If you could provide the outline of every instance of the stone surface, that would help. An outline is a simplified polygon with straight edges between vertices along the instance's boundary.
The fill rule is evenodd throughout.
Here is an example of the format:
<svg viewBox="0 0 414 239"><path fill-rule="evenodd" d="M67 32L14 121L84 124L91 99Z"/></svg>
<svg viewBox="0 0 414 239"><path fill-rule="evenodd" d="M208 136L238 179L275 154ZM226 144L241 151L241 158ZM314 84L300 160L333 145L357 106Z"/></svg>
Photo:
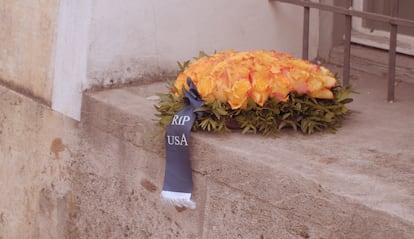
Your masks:
<svg viewBox="0 0 414 239"><path fill-rule="evenodd" d="M372 47L368 47L362 46L355 44L351 44L351 68L354 70L364 72L381 79L383 78L387 78L388 72L388 65L389 57L387 51L377 49ZM410 56L402 54L397 54L396 61L396 82L402 82L414 83L414 56ZM330 54L328 60L330 63L335 64L342 67L344 58L343 56L344 48L343 46L338 46L331 49Z"/></svg>
<svg viewBox="0 0 414 239"><path fill-rule="evenodd" d="M48 104L51 104L53 83L53 68L52 63L54 59L55 28L59 1L55 0L29 1L19 0L0 0L0 41L1 45L0 52L0 82L8 85L12 88Z"/></svg>
<svg viewBox="0 0 414 239"><path fill-rule="evenodd" d="M0 87L0 238L254 238L412 238L414 231L414 190L414 153L410 143L414 140L412 106L414 85L402 82L397 86L396 103L388 104L385 100L385 81L369 75L354 75L351 82L359 93L352 95L355 100L350 106L353 112L336 134L323 133L307 136L286 130L278 138L269 138L258 135L243 135L238 131L222 134L194 132L191 138L191 149L194 184L193 198L197 204L197 209L191 210L164 205L159 198L164 172L164 151L163 132L155 126L153 105L157 101L150 100L154 93L167 91L164 83L159 83L86 93L83 103L82 123L77 123L23 96Z"/></svg>
<svg viewBox="0 0 414 239"><path fill-rule="evenodd" d="M71 209L71 177L69 168L79 152L78 147L78 131L76 122L52 111L47 107L32 100L0 86L0 230L0 238L4 239L23 238L65 238L64 227L69 217Z"/></svg>
<svg viewBox="0 0 414 239"><path fill-rule="evenodd" d="M203 234L205 238L215 238L226 233L228 238L238 238L240 234L261 236L279 234L286 238L302 236L312 238L395 238L410 238L413 231L413 183L414 173L411 169L414 162L414 154L409 145L414 138L413 132L407 129L414 128L410 120L414 113L410 106L414 98L410 92L414 89L413 85L406 83L400 83L397 88L397 102L393 104L386 104L384 90L378 79L370 75L353 76L352 84L359 93L353 95L355 102L350 106L354 112L336 134L319 134L307 136L292 132L287 132L275 139L254 135L243 136L238 132L218 135L198 132L192 134L193 141L192 152L194 172L206 178L206 188L198 189L201 193L194 195L205 212ZM95 101L113 108L118 99L122 102L115 112L123 111L129 118L137 114L140 107L142 113L135 117L151 122L151 114L144 105L153 105L146 98L156 92L163 92L163 83L145 86L94 93L86 97L87 101ZM242 215L232 215L240 220L228 220L216 222L231 215L227 210L229 204L241 211L252 207L248 200L255 200L255 209L248 213L250 220L244 220ZM254 214L254 210L272 215L264 228L260 229L255 222L263 220L261 213ZM100 124L97 119L106 115L105 111L92 113L92 121ZM275 221L283 224L285 220L293 229L283 225L282 228L269 226ZM113 131L110 124L98 125L102 130ZM404 123L402 128L391 123L396 119ZM126 136L134 141L142 138L135 136ZM119 132L114 132L119 137L125 137ZM133 102L129 96L137 96ZM251 231L254 226L257 230Z"/></svg>

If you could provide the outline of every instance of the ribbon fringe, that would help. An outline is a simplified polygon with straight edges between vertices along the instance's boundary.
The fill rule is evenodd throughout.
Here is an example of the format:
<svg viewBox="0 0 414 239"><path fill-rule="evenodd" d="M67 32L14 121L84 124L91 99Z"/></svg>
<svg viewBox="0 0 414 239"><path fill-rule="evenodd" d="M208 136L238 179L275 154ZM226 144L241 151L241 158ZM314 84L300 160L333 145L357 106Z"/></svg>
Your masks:
<svg viewBox="0 0 414 239"><path fill-rule="evenodd" d="M196 203L191 200L191 193L174 192L170 191L162 191L160 196L163 202L179 207L185 207L191 209L195 209L196 207Z"/></svg>

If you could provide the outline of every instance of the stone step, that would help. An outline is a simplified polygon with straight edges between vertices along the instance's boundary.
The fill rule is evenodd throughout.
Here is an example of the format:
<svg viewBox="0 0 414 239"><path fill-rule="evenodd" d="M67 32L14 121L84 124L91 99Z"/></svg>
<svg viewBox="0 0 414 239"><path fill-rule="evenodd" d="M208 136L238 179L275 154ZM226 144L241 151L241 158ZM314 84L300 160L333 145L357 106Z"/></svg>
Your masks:
<svg viewBox="0 0 414 239"><path fill-rule="evenodd" d="M191 154L194 184L193 197L197 204L197 210L186 210L162 204L159 199L164 170L164 140L162 130L155 125L155 101L149 100L158 92L166 92L165 83L155 83L102 91L84 93L82 114L82 127L87 137L85 144L90 145L90 153L96 157L77 169L83 175L77 184L80 205L77 225L86 238L107 238L109 232L112 237L127 235L131 238L354 238L412 238L414 232L414 152L412 145L414 138L414 112L411 106L414 101L414 85L402 82L397 88L399 99L393 104L386 103L372 75L363 74L353 78L353 85L359 93L351 95L355 100L350 107L353 112L336 134L321 133L308 136L285 130L277 139L250 134L244 135L237 131L219 134L204 132L193 132L191 136ZM98 192L91 195L91 187ZM99 211L93 205L102 205Z"/></svg>
<svg viewBox="0 0 414 239"><path fill-rule="evenodd" d="M381 78L387 78L388 72L388 51L371 47L364 46L356 44L351 44L351 69L361 72L368 73ZM402 81L410 83L414 83L414 56L412 56L401 54L397 54L396 63L396 81ZM343 66L344 54L344 47L343 45L332 48L328 62L339 66Z"/></svg>

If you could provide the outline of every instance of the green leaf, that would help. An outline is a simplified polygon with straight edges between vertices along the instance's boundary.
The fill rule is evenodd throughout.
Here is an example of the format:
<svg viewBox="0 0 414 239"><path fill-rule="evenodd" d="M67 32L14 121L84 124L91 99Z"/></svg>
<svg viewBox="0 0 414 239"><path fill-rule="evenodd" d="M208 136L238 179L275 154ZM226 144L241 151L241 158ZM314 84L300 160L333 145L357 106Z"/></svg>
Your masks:
<svg viewBox="0 0 414 239"><path fill-rule="evenodd" d="M339 102L343 104L345 104L353 102L353 99L349 98L345 98L347 99L344 99L340 101Z"/></svg>
<svg viewBox="0 0 414 239"><path fill-rule="evenodd" d="M282 116L282 120L285 120L291 116L291 113L287 113Z"/></svg>
<svg viewBox="0 0 414 239"><path fill-rule="evenodd" d="M279 124L278 129L280 130L287 126L289 124L285 121L283 121Z"/></svg>

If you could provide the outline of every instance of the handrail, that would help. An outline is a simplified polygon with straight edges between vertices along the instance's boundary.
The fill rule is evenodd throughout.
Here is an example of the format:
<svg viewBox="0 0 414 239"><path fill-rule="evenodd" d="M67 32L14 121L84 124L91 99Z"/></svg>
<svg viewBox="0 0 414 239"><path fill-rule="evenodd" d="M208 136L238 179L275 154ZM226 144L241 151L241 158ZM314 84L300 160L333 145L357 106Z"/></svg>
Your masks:
<svg viewBox="0 0 414 239"><path fill-rule="evenodd" d="M271 1L275 1L293 4L305 7L314 8L325 11L329 11L340 14L345 15L349 15L362 18L379 21L397 25L401 26L414 27L414 21L409 19L400 18L395 16L391 16L375 13L356 10L351 7L349 8L334 6L322 3L314 2L307 0L268 0ZM393 1L399 1L395 0Z"/></svg>
<svg viewBox="0 0 414 239"><path fill-rule="evenodd" d="M350 64L352 19L352 17L358 17L382 22L389 23L391 27L390 34L389 59L388 70L388 90L387 99L389 102L393 102L395 97L395 80L396 58L397 35L398 31L398 26L414 27L414 21L397 17L399 6L399 0L393 0L392 3L391 16L369 12L360 11L352 8L352 0L346 0L346 7L340 7L317 2L313 2L309 0L267 0L270 1L275 1L297 5L304 7L304 20L303 41L302 58L308 59L309 39L309 29L310 19L309 14L311 8L328 11L346 16L345 25L345 37L344 58L343 81L343 85L348 85L350 76Z"/></svg>

